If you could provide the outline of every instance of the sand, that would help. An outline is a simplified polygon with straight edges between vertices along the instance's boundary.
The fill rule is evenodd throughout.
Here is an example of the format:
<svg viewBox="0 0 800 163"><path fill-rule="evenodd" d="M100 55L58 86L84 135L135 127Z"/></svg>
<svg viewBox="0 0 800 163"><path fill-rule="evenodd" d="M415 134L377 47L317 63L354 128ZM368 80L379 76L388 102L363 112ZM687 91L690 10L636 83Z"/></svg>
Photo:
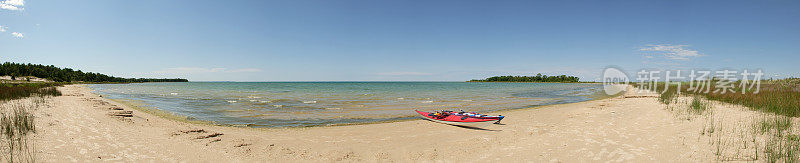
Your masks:
<svg viewBox="0 0 800 163"><path fill-rule="evenodd" d="M505 111L494 113L508 116L501 125L492 125L483 130L463 128L421 120L359 125L323 127L264 129L219 126L189 123L149 114L123 104L100 97L81 85L68 85L59 89L65 95L48 99L49 106L35 111L37 132L34 136L37 161L48 162L122 161L131 162L300 162L308 161L317 162L343 161L348 162L437 162L471 161L486 162L600 162L636 162L647 161L680 162L714 161L712 147L699 131L705 126L702 121L687 121L677 117L657 101L654 94L637 94L633 90L622 96L606 99ZM116 107L122 110L109 110Z"/></svg>

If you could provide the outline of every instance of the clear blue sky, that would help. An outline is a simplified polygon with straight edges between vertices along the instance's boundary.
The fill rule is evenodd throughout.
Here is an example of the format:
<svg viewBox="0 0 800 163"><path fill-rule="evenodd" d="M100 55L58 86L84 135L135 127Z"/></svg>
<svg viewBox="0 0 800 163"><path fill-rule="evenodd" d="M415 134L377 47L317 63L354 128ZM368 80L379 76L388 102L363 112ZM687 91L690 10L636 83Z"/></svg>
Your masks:
<svg viewBox="0 0 800 163"><path fill-rule="evenodd" d="M761 68L771 75L800 77L800 1L780 0L750 1L540 1L402 1L346 0L226 1L102 0L82 1L0 0L0 61L49 64L124 77L181 77L196 81L424 81L461 81L497 75L531 75L536 73L577 75L584 80L596 80L605 66L616 66L632 71L642 68L673 67L715 68Z"/></svg>

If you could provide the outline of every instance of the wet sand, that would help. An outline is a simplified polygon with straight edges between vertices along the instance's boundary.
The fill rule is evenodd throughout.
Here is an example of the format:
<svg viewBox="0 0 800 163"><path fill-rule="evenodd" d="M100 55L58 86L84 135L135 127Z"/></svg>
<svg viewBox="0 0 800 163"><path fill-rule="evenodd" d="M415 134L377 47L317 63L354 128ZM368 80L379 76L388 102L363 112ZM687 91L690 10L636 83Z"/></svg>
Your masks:
<svg viewBox="0 0 800 163"><path fill-rule="evenodd" d="M257 162L310 161L319 162L342 161L397 162L418 161L539 162L616 161L637 162L642 161L705 162L714 160L711 147L701 135L702 122L687 121L677 118L657 101L654 94L635 94L633 90L622 96L606 99L505 111L493 113L507 116L502 125L492 125L483 130L463 128L421 120L359 125L324 127L266 129L230 127L188 123L152 115L114 101L102 98L80 85L69 85L58 89L65 95L48 99L51 106L35 111L37 131L35 135L36 155L38 161L49 162L77 161L174 162L184 161L189 162L207 161L212 162Z"/></svg>

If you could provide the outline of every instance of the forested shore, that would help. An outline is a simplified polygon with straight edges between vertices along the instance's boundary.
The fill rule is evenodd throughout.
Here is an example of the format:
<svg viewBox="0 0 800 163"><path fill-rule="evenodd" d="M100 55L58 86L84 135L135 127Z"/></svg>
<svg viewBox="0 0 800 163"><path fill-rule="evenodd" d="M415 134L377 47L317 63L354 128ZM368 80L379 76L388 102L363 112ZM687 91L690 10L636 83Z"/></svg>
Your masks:
<svg viewBox="0 0 800 163"><path fill-rule="evenodd" d="M11 76L11 80L26 80L19 77L29 77L29 76L46 79L51 81L58 82L115 82L122 83L145 82L188 82L188 79L181 79L177 78L171 79L137 78L128 78L116 77L98 73L90 72L83 72L80 70L74 70L70 68L60 68L53 65L46 66L46 65L27 63L29 64L6 62L0 65L0 76Z"/></svg>
<svg viewBox="0 0 800 163"><path fill-rule="evenodd" d="M538 74L535 76L497 76L491 77L484 79L474 79L467 82L580 82L578 77L563 75L555 76L551 76Z"/></svg>

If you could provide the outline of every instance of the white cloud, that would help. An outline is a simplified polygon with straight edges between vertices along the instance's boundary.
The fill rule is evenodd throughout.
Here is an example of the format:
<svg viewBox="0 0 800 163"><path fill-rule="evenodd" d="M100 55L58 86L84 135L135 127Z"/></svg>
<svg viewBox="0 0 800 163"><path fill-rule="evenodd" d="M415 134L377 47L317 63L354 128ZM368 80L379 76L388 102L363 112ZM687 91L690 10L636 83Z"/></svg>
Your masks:
<svg viewBox="0 0 800 163"><path fill-rule="evenodd" d="M639 51L648 52L654 52L652 53L644 53L645 57L652 58L652 55L662 55L668 59L683 60L688 60L693 57L697 57L702 56L698 51L686 48L690 45L678 45L662 44L660 45L646 45L646 47L640 48Z"/></svg>
<svg viewBox="0 0 800 163"><path fill-rule="evenodd" d="M234 73L239 72L258 72L262 71L261 69L251 68L244 68L242 69L236 69L228 71L225 72L229 72Z"/></svg>
<svg viewBox="0 0 800 163"><path fill-rule="evenodd" d="M229 70L226 68L210 68L188 67L179 67L177 68L169 68L157 71L154 72L156 73L171 74L180 74L201 73L232 73L253 72L259 72L263 70L255 68L251 68L235 69Z"/></svg>
<svg viewBox="0 0 800 163"><path fill-rule="evenodd" d="M433 75L432 73L418 72L383 72L381 73L377 73L377 75L395 76L418 76L429 75Z"/></svg>
<svg viewBox="0 0 800 163"><path fill-rule="evenodd" d="M24 0L3 0L5 1L0 1L0 9L13 10L24 10L23 5L24 7Z"/></svg>
<svg viewBox="0 0 800 163"><path fill-rule="evenodd" d="M0 9L11 10L21 10L24 8L21 8L11 5L0 3Z"/></svg>
<svg viewBox="0 0 800 163"><path fill-rule="evenodd" d="M6 0L2 2L5 4L7 4L17 6L24 6L24 0Z"/></svg>
<svg viewBox="0 0 800 163"><path fill-rule="evenodd" d="M20 38L24 38L24 37L23 33L16 32L12 32L12 35L15 37Z"/></svg>
<svg viewBox="0 0 800 163"><path fill-rule="evenodd" d="M3 26L0 26L0 32L6 32L7 27Z"/></svg>

